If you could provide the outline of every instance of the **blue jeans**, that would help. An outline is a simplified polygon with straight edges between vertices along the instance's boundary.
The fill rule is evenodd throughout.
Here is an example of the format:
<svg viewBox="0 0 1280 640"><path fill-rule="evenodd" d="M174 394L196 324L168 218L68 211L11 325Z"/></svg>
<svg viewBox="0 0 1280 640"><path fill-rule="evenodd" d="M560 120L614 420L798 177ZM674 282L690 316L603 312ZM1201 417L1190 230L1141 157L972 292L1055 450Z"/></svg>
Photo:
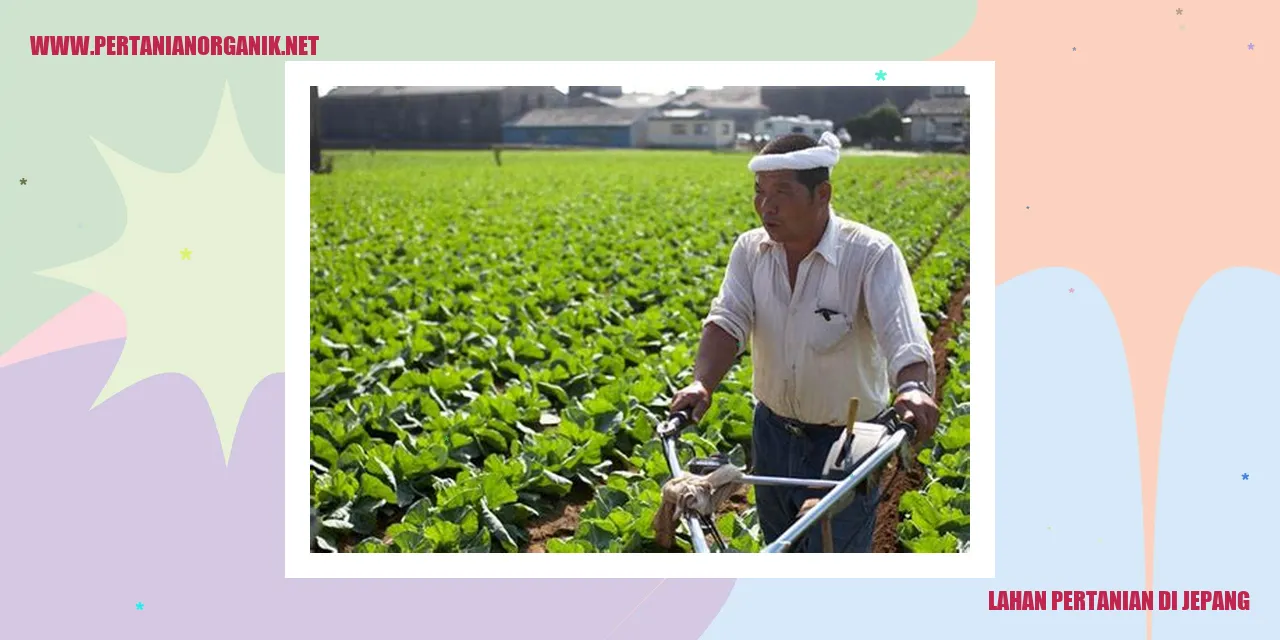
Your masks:
<svg viewBox="0 0 1280 640"><path fill-rule="evenodd" d="M764 404L757 402L753 424L753 473L758 475L816 479L821 477L828 452L840 435L838 427L812 427L791 431L785 422ZM879 486L873 486L867 491L860 487L847 507L831 516L832 537L835 552L854 553L870 553L875 524L875 512L879 499ZM799 510L805 499L824 496L826 490L767 486L755 486L757 512L765 543L770 544L795 522ZM822 553L822 535L820 525L814 525L798 541L792 552Z"/></svg>

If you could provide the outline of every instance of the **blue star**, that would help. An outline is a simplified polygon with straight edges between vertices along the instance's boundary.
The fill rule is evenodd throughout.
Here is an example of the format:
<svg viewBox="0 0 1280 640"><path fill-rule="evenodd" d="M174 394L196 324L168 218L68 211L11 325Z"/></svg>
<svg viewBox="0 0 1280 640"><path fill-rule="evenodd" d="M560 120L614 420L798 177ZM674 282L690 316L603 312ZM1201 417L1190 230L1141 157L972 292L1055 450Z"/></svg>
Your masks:
<svg viewBox="0 0 1280 640"><path fill-rule="evenodd" d="M1244 480L1248 480L1249 479L1249 475L1248 473L1244 473L1243 472L1242 477Z"/></svg>
<svg viewBox="0 0 1280 640"><path fill-rule="evenodd" d="M136 608L138 611L142 611L144 607L144 605L141 601L136 604Z"/></svg>
<svg viewBox="0 0 1280 640"><path fill-rule="evenodd" d="M1076 47L1074 47L1073 46L1072 51L1076 51Z"/></svg>
<svg viewBox="0 0 1280 640"><path fill-rule="evenodd" d="M878 70L876 74L875 73L877 81L884 81L886 78L886 72L882 70Z"/></svg>

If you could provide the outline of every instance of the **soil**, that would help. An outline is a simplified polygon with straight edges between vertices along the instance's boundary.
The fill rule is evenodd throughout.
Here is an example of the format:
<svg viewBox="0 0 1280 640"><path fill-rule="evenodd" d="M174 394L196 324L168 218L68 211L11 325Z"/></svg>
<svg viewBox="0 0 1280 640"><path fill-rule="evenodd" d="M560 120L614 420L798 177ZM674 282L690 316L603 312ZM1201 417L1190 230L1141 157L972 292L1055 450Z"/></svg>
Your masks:
<svg viewBox="0 0 1280 640"><path fill-rule="evenodd" d="M749 487L743 486L737 491L729 496L723 504L720 513L731 511L740 515L751 507L748 501L748 495Z"/></svg>
<svg viewBox="0 0 1280 640"><path fill-rule="evenodd" d="M900 521L898 507L902 494L922 488L925 477L924 469L918 464L913 465L909 471L903 473L898 466L898 459L895 455L885 466L880 485L882 499L877 509L875 530L873 540L873 551L877 553L892 553L900 551L899 538L897 528ZM932 339L938 388L942 387L949 372L947 345L954 335L957 327L963 321L964 301L969 294L970 284L967 277L964 285L953 293L948 303L947 315Z"/></svg>
<svg viewBox="0 0 1280 640"><path fill-rule="evenodd" d="M578 527L581 511L594 499L593 489L576 484L574 489L545 515L530 522L527 527L529 538L529 542L525 551L531 553L546 553L546 543L551 539L572 536Z"/></svg>

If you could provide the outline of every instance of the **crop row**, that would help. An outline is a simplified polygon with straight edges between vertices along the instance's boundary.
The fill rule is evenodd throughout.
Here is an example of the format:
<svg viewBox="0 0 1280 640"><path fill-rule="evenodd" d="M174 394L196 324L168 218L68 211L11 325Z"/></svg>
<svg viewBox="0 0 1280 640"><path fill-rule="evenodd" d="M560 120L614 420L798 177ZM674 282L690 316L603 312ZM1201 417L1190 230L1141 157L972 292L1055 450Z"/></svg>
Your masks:
<svg viewBox="0 0 1280 640"><path fill-rule="evenodd" d="M970 464L969 399L969 314L966 306L964 323L948 346L950 353L949 365L954 375L949 375L939 394L941 398L942 425L933 439L934 445L921 451L917 458L927 473L924 485L920 490L904 494L899 507L905 517L899 524L899 537L905 547L914 552L955 552L967 549L969 538Z"/></svg>

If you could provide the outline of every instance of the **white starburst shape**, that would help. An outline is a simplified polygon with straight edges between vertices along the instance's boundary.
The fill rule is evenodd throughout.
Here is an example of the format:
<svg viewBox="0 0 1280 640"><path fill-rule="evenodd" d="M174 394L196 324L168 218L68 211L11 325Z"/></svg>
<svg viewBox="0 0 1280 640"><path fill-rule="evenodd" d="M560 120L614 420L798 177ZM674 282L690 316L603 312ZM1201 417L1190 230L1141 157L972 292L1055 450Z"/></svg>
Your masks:
<svg viewBox="0 0 1280 640"><path fill-rule="evenodd" d="M178 173L161 173L139 165L93 140L120 187L126 206L127 223L120 239L101 253L42 273L95 290L113 300L124 312L128 334L121 357L94 406L136 382L160 373L185 374L201 388L212 412L226 457L241 413L253 387L265 377L283 370L283 175L266 170L252 155L240 130L229 87L225 85L216 119L205 151L192 167Z"/></svg>

